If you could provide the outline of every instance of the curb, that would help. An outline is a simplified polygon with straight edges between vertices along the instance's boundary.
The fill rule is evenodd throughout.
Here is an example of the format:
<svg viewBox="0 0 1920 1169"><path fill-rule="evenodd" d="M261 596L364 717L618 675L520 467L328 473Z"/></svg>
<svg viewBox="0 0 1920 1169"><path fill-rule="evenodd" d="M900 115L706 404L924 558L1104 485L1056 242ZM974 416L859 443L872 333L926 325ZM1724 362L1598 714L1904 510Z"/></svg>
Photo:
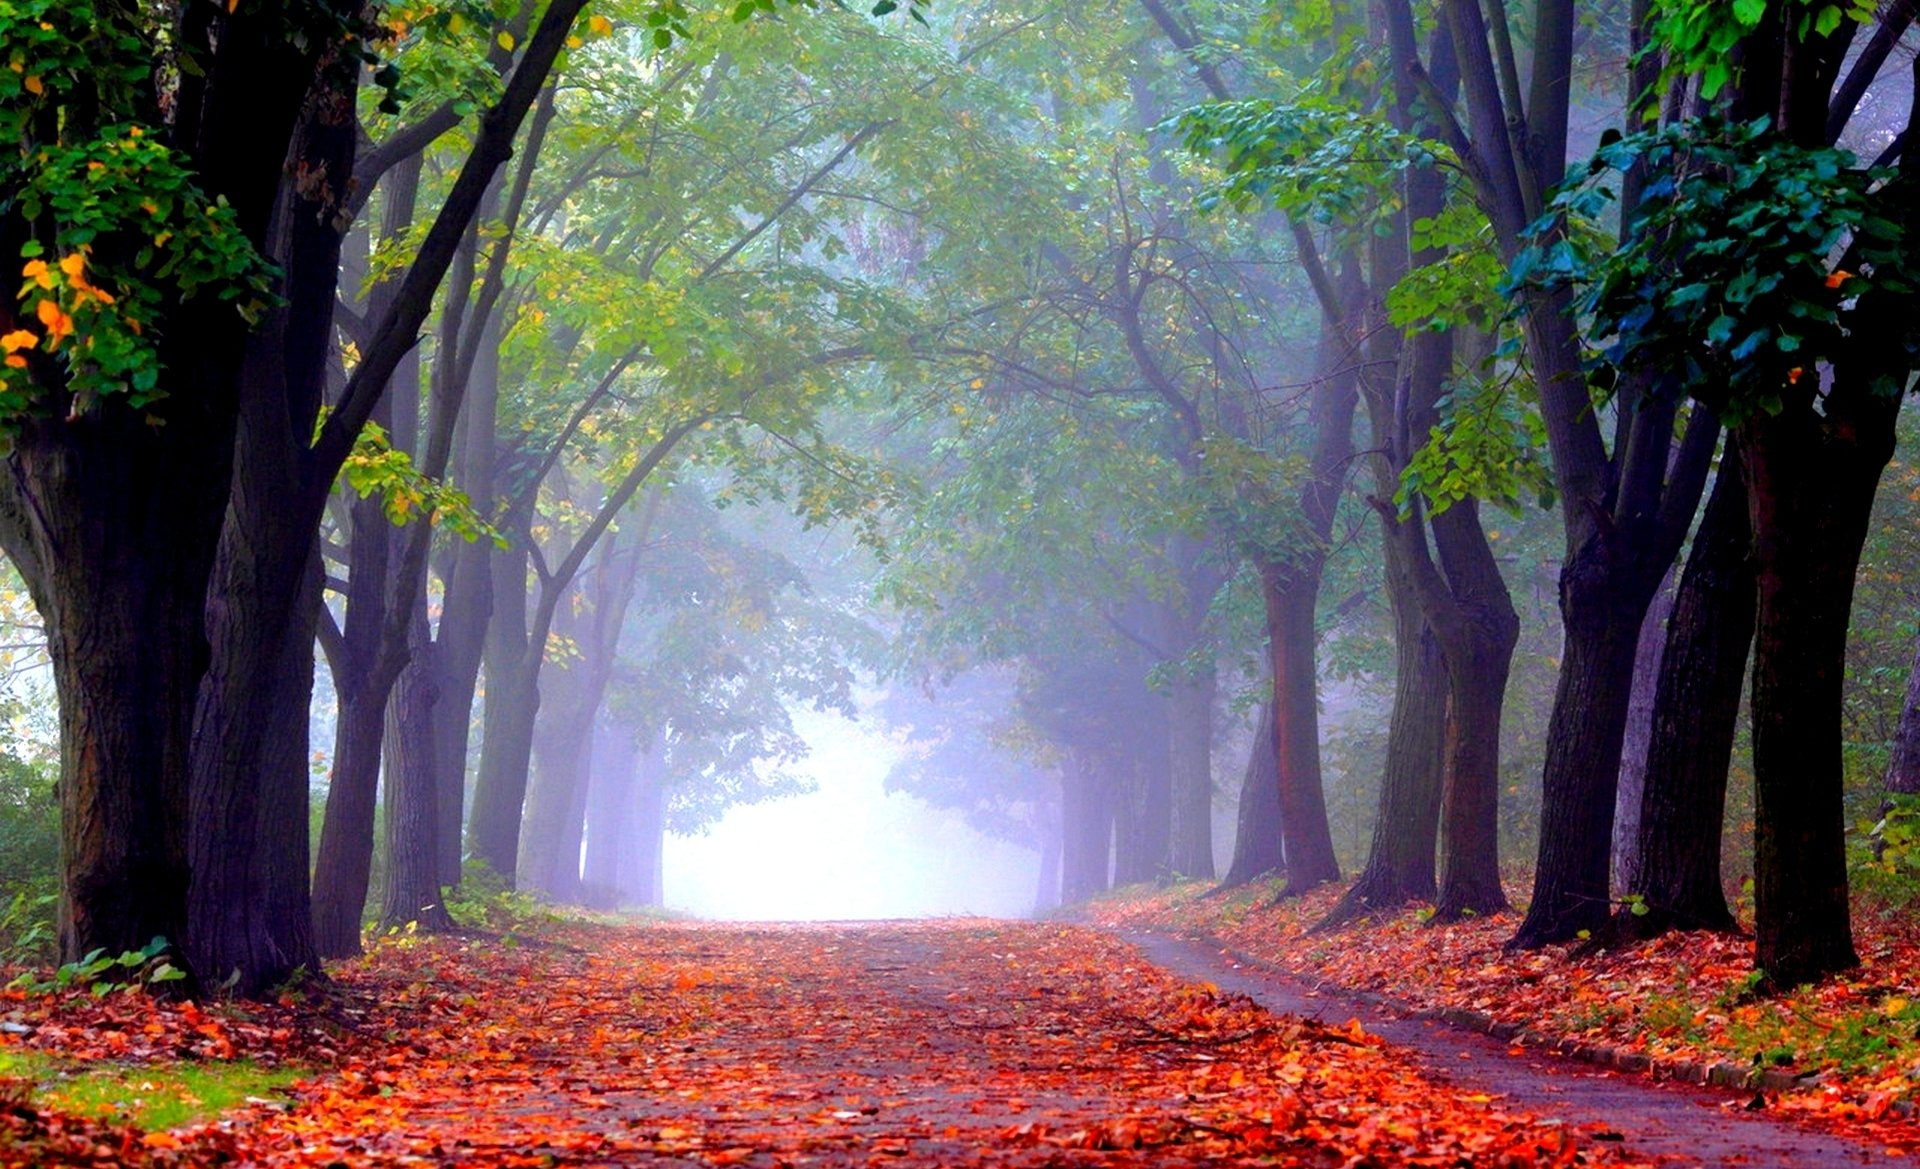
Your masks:
<svg viewBox="0 0 1920 1169"><path fill-rule="evenodd" d="M1418 1006L1383 994L1301 976L1239 950L1208 933L1166 933L1211 946L1236 963L1285 978L1318 993L1326 994L1416 1019L1434 1020L1465 1031L1484 1034L1505 1042L1520 1043L1576 1061L1626 1073L1646 1075L1653 1079L1748 1091L1783 1093L1815 1086L1821 1073L1798 1074L1778 1069L1761 1069L1728 1062L1705 1063L1674 1057L1657 1058L1622 1047L1543 1032L1475 1010L1457 1007ZM1920 1105L1905 1100L1889 1102L1886 1112L1909 1119L1920 1113Z"/></svg>

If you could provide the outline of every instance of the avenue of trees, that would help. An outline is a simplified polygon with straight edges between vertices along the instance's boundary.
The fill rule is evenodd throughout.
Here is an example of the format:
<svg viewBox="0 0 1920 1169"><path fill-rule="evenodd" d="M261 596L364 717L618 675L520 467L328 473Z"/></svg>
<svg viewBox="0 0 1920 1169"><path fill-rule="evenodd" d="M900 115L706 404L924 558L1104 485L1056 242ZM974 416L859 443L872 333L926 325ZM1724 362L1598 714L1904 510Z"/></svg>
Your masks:
<svg viewBox="0 0 1920 1169"><path fill-rule="evenodd" d="M1920 824L1919 477L1895 452L1920 349L1912 140L1920 5L1903 0L1149 0L822 4L794 0L0 1L0 257L20 270L0 302L0 535L9 723L43 674L57 703L57 769L0 741L0 874L46 872L47 804L58 801L58 943L65 959L166 939L189 984L254 995L361 947L367 926L448 929L447 888L487 873L544 899L607 909L660 904L662 835L710 827L729 806L799 791L793 708L870 712L905 744L889 782L1037 852L1040 907L1137 881L1281 877L1280 896L1349 881L1328 927L1423 901L1435 926L1508 909L1518 864L1532 880L1512 944L1626 943L1670 929L1732 929L1743 875L1763 978L1789 987L1854 965L1850 893L1907 879Z"/></svg>

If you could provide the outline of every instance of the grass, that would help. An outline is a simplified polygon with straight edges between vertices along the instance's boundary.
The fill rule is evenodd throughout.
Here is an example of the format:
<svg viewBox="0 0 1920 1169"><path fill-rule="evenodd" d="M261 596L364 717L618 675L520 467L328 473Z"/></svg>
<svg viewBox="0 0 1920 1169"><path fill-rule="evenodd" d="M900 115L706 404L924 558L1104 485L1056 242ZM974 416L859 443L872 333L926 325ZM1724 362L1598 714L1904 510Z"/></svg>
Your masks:
<svg viewBox="0 0 1920 1169"><path fill-rule="evenodd" d="M98 1119L118 1119L151 1131L165 1130L212 1119L255 1098L270 1098L310 1072L296 1067L263 1068L248 1061L186 1062L161 1067L76 1062L32 1052L0 1049L0 1078L24 1079L33 1083L35 1099L59 1110Z"/></svg>

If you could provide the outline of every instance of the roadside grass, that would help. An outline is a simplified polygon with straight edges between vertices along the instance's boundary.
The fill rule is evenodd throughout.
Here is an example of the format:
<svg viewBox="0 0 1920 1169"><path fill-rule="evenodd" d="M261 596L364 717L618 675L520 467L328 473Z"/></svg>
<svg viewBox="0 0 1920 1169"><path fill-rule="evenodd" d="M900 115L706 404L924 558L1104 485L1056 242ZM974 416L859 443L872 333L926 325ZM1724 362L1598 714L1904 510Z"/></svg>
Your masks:
<svg viewBox="0 0 1920 1169"><path fill-rule="evenodd" d="M35 1102L63 1112L93 1119L123 1121L149 1131L163 1131L214 1119L226 1112L251 1102L279 1097L290 1084L311 1074L305 1069L287 1066L266 1068L247 1060L195 1062L185 1061L163 1065L134 1065L72 1060L32 1051L0 1048L0 1078L28 1082Z"/></svg>

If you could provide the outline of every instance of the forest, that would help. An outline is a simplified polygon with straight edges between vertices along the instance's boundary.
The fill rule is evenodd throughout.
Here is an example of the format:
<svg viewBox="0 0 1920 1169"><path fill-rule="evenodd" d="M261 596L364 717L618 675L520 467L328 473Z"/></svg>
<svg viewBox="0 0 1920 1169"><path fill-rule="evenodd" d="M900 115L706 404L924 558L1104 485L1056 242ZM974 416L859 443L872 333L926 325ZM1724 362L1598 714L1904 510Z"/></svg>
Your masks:
<svg viewBox="0 0 1920 1169"><path fill-rule="evenodd" d="M1463 1165L1848 1164L1920 1150L1920 420L1905 405L1920 368L1920 156L1920 2L1871 0L0 0L0 265L0 585L0 1165L805 1163ZM825 726L859 726L885 798L948 827L906 848L1022 893L1029 916L783 926L697 920L676 902L676 844L815 798L836 849ZM1640 1079L1624 1112L1539 1084L1533 1050ZM1492 1045L1470 1072L1392 1012L1430 1016ZM1656 1111L1684 1098L1708 1137L1661 1147ZM745 850L718 863L769 887L800 878Z"/></svg>

